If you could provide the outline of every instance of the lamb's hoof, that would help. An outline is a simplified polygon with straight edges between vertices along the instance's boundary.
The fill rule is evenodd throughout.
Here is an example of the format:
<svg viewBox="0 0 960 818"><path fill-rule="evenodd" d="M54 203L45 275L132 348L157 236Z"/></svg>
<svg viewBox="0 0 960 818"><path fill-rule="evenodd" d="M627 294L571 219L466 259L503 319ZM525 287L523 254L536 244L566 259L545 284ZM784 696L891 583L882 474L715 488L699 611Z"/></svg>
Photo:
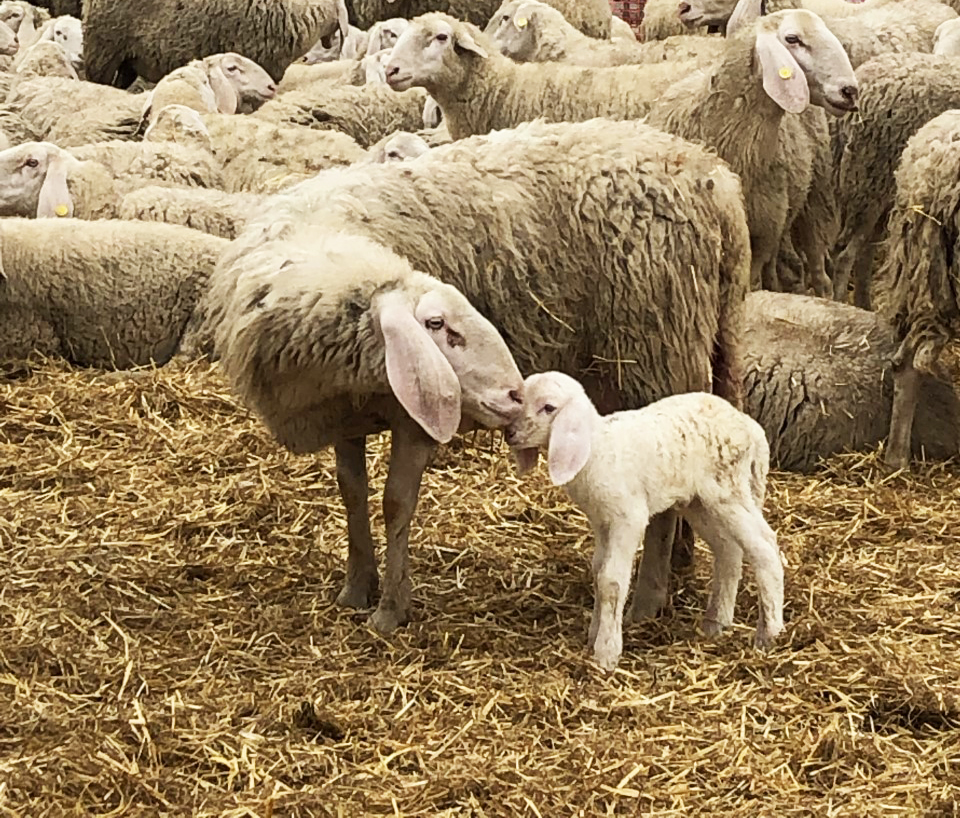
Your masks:
<svg viewBox="0 0 960 818"><path fill-rule="evenodd" d="M620 655L610 651L595 651L591 657L594 663L600 666L605 672L611 672L615 670L619 661Z"/></svg>
<svg viewBox="0 0 960 818"><path fill-rule="evenodd" d="M379 633L385 635L389 635L399 627L405 624L409 621L409 614L400 612L396 608L391 606L386 608L381 604L369 618L369 624Z"/></svg>
<svg viewBox="0 0 960 818"><path fill-rule="evenodd" d="M758 650L766 652L772 648L775 644L777 636L783 631L783 625L772 627L758 626L754 639L754 645Z"/></svg>
<svg viewBox="0 0 960 818"><path fill-rule="evenodd" d="M363 609L371 606L378 588L378 580L375 575L368 579L352 579L348 577L342 589L336 599L336 604L341 607L356 609Z"/></svg>
<svg viewBox="0 0 960 818"><path fill-rule="evenodd" d="M884 464L889 468L893 470L909 469L910 463L910 459L909 455L904 455L889 449L884 453L883 460Z"/></svg>

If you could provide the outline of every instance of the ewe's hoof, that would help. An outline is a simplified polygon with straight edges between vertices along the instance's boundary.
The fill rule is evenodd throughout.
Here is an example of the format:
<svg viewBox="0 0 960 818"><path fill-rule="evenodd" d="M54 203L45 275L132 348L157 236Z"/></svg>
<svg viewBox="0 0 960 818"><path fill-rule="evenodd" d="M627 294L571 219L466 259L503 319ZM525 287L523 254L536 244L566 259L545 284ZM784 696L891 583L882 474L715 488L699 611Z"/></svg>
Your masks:
<svg viewBox="0 0 960 818"><path fill-rule="evenodd" d="M910 459L909 455L904 455L888 449L884 454L883 459L884 464L893 470L909 469L910 463Z"/></svg>
<svg viewBox="0 0 960 818"><path fill-rule="evenodd" d="M384 635L388 635L409 621L409 614L400 612L393 607L385 608L381 605L371 616L368 623L378 632Z"/></svg>
<svg viewBox="0 0 960 818"><path fill-rule="evenodd" d="M336 604L341 607L356 609L362 609L371 607L378 587L378 581L375 575L371 580L353 580L347 579L343 588L337 597Z"/></svg>
<svg viewBox="0 0 960 818"><path fill-rule="evenodd" d="M655 618L666 605L666 600L665 595L661 596L647 595L635 596L629 611L629 617L631 621L636 623Z"/></svg>
<svg viewBox="0 0 960 818"><path fill-rule="evenodd" d="M702 623L702 629L706 636L711 639L715 639L721 635L724 629L724 625L715 619L705 618Z"/></svg>

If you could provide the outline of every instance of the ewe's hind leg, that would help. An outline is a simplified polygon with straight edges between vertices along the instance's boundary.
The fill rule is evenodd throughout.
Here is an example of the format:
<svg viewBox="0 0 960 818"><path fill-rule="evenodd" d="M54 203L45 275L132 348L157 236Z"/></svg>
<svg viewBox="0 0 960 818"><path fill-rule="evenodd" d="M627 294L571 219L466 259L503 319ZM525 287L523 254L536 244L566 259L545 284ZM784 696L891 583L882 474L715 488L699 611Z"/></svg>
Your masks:
<svg viewBox="0 0 960 818"><path fill-rule="evenodd" d="M667 602L671 567L671 556L677 528L678 516L673 510L652 516L646 531L640 565L637 573L630 612L630 619L635 622L654 617Z"/></svg>
<svg viewBox="0 0 960 818"><path fill-rule="evenodd" d="M365 437L338 442L335 446L337 483L346 510L348 533L348 554L346 576L344 586L337 598L337 605L353 608L364 608L371 605L378 586L378 576L375 552L370 526L368 503L368 486L365 456Z"/></svg>
<svg viewBox="0 0 960 818"><path fill-rule="evenodd" d="M620 519L610 525L609 533L599 532L597 538L598 552L594 559L594 575L595 599L594 614L590 629L594 661L607 670L614 670L622 652L622 637L623 613L630 585L634 557L639 543L643 536L646 522L627 519Z"/></svg>
<svg viewBox="0 0 960 818"><path fill-rule="evenodd" d="M384 494L383 505L387 536L386 559L383 590L378 607L370 619L371 625L382 633L391 633L396 627L409 621L411 586L408 545L409 527L417 502L423 472L436 445L413 420L405 420L396 424L392 430L390 462Z"/></svg>
<svg viewBox="0 0 960 818"><path fill-rule="evenodd" d="M913 423L919 395L920 373L915 369L912 361L913 355L909 354L899 361L894 371L894 395L892 408L890 429L884 459L885 464L894 468L908 468L911 457L911 444Z"/></svg>

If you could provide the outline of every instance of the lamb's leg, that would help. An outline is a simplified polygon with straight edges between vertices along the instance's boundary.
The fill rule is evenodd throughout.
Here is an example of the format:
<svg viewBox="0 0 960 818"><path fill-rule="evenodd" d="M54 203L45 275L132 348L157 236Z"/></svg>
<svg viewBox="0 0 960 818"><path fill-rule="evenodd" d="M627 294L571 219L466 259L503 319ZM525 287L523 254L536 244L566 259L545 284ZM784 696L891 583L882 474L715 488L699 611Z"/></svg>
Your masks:
<svg viewBox="0 0 960 818"><path fill-rule="evenodd" d="M742 573L742 552L729 526L725 524L723 513L700 508L695 514L691 509L691 519L696 531L708 544L713 555L713 568L710 595L704 615L702 627L706 636L714 638L733 623L736 596Z"/></svg>
<svg viewBox="0 0 960 818"><path fill-rule="evenodd" d="M346 576L343 588L337 598L337 604L344 607L357 608L370 607L378 587L378 575L375 550L370 527L368 500L368 483L365 458L365 437L339 441L335 446L337 483L346 510L348 534L348 554Z"/></svg>
<svg viewBox="0 0 960 818"><path fill-rule="evenodd" d="M646 526L646 520L620 518L610 526L609 536L602 555L594 564L595 575L594 579L596 598L594 613L595 622L591 622L591 631L594 635L593 643L593 659L606 670L614 670L622 652L622 637L623 613L630 586L634 556Z"/></svg>
<svg viewBox="0 0 960 818"><path fill-rule="evenodd" d="M609 531L608 527L603 527L595 533L595 547L592 559L592 584L594 595L594 603L587 638L587 651L592 654L595 648L596 640L601 618L601 596L599 592L597 579L606 561L606 556L609 538Z"/></svg>
<svg viewBox="0 0 960 818"><path fill-rule="evenodd" d="M436 445L413 420L405 420L393 425L389 470L384 492L383 505L387 538L386 557L383 590L378 607L370 619L371 626L382 633L391 633L396 627L409 621L411 587L408 546L409 526L417 504L423 472Z"/></svg>
<svg viewBox="0 0 960 818"><path fill-rule="evenodd" d="M630 619L635 622L654 617L667 602L671 569L671 556L677 529L678 515L672 510L653 516L646 530L640 564L637 574L630 611Z"/></svg>
<svg viewBox="0 0 960 818"><path fill-rule="evenodd" d="M913 422L919 396L920 374L913 365L912 356L903 356L894 370L894 393L890 428L886 450L884 454L884 461L888 466L899 469L908 467L911 459L911 445Z"/></svg>
<svg viewBox="0 0 960 818"><path fill-rule="evenodd" d="M754 644L761 649L769 648L783 629L783 609L784 575L775 533L766 522L760 509L742 509L738 517L739 544L754 570L757 584L760 610Z"/></svg>

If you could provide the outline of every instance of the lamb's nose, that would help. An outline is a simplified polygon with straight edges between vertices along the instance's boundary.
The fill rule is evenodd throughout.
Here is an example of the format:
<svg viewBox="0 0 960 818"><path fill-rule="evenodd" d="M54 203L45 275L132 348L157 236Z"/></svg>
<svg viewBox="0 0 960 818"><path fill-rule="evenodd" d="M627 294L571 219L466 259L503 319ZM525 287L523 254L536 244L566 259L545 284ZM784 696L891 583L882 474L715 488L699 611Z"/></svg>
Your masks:
<svg viewBox="0 0 960 818"><path fill-rule="evenodd" d="M399 66L394 65L393 67L388 65L385 70L386 77L392 77L397 75L400 71Z"/></svg>
<svg viewBox="0 0 960 818"><path fill-rule="evenodd" d="M523 403L522 396L519 390L514 389L509 391L509 397L514 403L521 404Z"/></svg>

